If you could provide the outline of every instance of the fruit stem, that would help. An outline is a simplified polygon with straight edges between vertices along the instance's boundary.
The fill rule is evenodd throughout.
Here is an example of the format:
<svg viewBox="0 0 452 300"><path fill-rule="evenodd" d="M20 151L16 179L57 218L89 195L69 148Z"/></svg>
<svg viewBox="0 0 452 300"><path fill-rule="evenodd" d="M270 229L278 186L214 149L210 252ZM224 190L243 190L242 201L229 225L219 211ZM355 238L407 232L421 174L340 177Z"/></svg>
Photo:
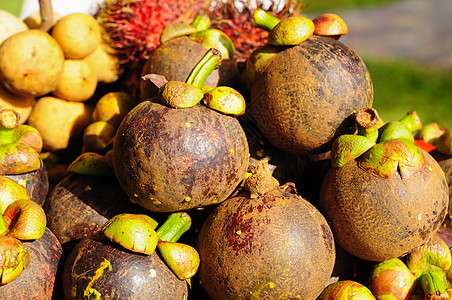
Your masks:
<svg viewBox="0 0 452 300"><path fill-rule="evenodd" d="M15 143L17 140L15 133L15 130L19 123L19 114L11 109L4 109L0 111L0 145L5 145Z"/></svg>
<svg viewBox="0 0 452 300"><path fill-rule="evenodd" d="M222 56L220 51L214 48L210 48L205 54L202 58L192 70L186 81L186 83L190 84L196 87L201 89L203 87L204 83L209 75L216 69L220 66Z"/></svg>
<svg viewBox="0 0 452 300"><path fill-rule="evenodd" d="M167 219L156 231L157 235L159 236L160 240L170 242L176 242L182 235L184 233L190 229L191 225L191 217L185 212L174 212L169 215Z"/></svg>
<svg viewBox="0 0 452 300"><path fill-rule="evenodd" d="M358 135L364 136L368 138L374 142L376 142L378 138L378 127L377 125L379 118L378 114L376 110L372 108L363 108L355 114L355 118L357 125L358 131Z"/></svg>
<svg viewBox="0 0 452 300"><path fill-rule="evenodd" d="M53 14L51 0L39 0L40 11L41 21L41 25L39 29L42 31L46 32L50 30L50 29L53 25Z"/></svg>
<svg viewBox="0 0 452 300"><path fill-rule="evenodd" d="M211 25L211 21L209 17L205 15L201 14L200 14L195 15L195 16L190 24L192 26L200 31L208 29Z"/></svg>
<svg viewBox="0 0 452 300"><path fill-rule="evenodd" d="M276 17L264 10L259 8L255 10L253 15L254 23L254 27L263 29L269 32L281 21L280 19Z"/></svg>

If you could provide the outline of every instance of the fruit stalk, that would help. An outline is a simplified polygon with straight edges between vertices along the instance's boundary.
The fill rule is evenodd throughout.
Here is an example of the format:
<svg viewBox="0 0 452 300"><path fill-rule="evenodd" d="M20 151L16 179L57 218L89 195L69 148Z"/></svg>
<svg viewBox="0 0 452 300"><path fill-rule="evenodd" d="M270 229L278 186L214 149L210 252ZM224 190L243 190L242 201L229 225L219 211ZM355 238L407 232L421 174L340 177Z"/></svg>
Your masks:
<svg viewBox="0 0 452 300"><path fill-rule="evenodd" d="M39 0L40 11L41 21L41 25L39 29L42 31L46 32L50 30L54 23L53 16L53 12L52 7L51 0Z"/></svg>
<svg viewBox="0 0 452 300"><path fill-rule="evenodd" d="M191 72L186 81L186 83L190 84L200 89L202 88L208 76L216 69L220 66L222 57L220 51L214 48L210 48L203 57L194 68Z"/></svg>
<svg viewBox="0 0 452 300"><path fill-rule="evenodd" d="M187 231L188 231L191 226L191 217L185 212L176 212L170 214L167 219L156 231L157 235L158 235L160 240L170 242L175 242Z"/></svg>

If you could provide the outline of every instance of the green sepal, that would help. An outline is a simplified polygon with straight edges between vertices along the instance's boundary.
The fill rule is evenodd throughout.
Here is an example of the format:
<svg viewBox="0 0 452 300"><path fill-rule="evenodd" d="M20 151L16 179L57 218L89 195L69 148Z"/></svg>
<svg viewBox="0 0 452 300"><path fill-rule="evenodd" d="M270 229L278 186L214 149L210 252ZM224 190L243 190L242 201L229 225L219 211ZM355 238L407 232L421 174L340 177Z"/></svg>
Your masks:
<svg viewBox="0 0 452 300"><path fill-rule="evenodd" d="M154 229L157 223L150 221L150 217L144 217L141 215L124 213L115 216L105 223L102 228L105 236L111 240L132 251L149 255L155 251L159 238Z"/></svg>
<svg viewBox="0 0 452 300"><path fill-rule="evenodd" d="M414 139L413 135L408 127L403 123L399 121L391 121L380 127L380 130L379 143L391 140L400 139L408 140L414 143Z"/></svg>
<svg viewBox="0 0 452 300"><path fill-rule="evenodd" d="M412 140L400 139L396 139L378 143L366 152L359 160L359 165L363 170L382 178L389 178L398 172L403 179L409 178L413 174L420 170L425 164L425 160L424 156L419 148L413 144Z"/></svg>
<svg viewBox="0 0 452 300"><path fill-rule="evenodd" d="M375 145L375 142L368 138L364 136L358 135L351 135L345 134L338 137L333 143L331 153L331 164L333 168L337 168L341 167L347 163L357 158L363 154Z"/></svg>

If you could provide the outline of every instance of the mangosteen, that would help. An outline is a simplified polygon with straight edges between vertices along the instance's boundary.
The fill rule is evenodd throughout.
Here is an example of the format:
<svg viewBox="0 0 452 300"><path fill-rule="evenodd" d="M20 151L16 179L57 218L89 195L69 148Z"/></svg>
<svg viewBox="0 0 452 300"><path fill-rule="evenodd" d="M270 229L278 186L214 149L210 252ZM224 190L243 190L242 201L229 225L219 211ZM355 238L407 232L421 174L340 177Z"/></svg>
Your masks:
<svg viewBox="0 0 452 300"><path fill-rule="evenodd" d="M343 133L353 133L355 129L349 117L355 110L371 106L373 101L373 87L370 75L362 59L346 45L334 38L312 35L313 28L306 19L296 24L289 24L285 20L268 22L264 16L269 13L255 14L255 22L270 31L268 44L253 52L247 62L247 73L251 75L251 91L248 111L267 139L275 146L288 153L304 155L321 153L329 150L335 137ZM303 33L304 41L293 43L284 40L290 32L298 30ZM287 29L282 27L287 24ZM287 32L283 34L278 31Z"/></svg>
<svg viewBox="0 0 452 300"><path fill-rule="evenodd" d="M219 30L214 28L209 28L210 24L210 20L206 20L204 15L203 22L197 22L201 18L198 14L189 26L179 23L175 23L168 26L164 29L161 35L161 43L152 53L144 65L141 74L157 74L165 76L168 81L185 81L193 68L209 48L215 48L222 52L222 62L218 69L212 72L206 80L206 85L213 87L222 86L229 86L235 88L240 88L240 77L238 69L233 58L235 50L234 46L230 38L226 34ZM147 100L157 96L158 90L153 84L143 79L140 83L140 100ZM189 32L186 28L190 28Z"/></svg>
<svg viewBox="0 0 452 300"><path fill-rule="evenodd" d="M172 81L165 81L160 85L158 98L141 102L126 115L117 131L113 146L113 163L116 176L121 186L132 201L152 211L168 212L192 209L222 202L230 196L245 177L249 154L248 144L245 133L236 117L210 108L201 101L206 94L218 88L203 93L202 89L206 78L221 63L221 55L218 50L210 49L196 65L186 82ZM151 74L148 78L159 79ZM228 96L225 101L233 99Z"/></svg>
<svg viewBox="0 0 452 300"><path fill-rule="evenodd" d="M330 223L337 243L354 256L371 261L381 261L405 255L428 240L440 227L448 212L449 196L446 179L441 168L431 155L414 145L414 139L410 129L400 121L389 122L381 127L376 126L379 118L375 109L364 109L354 114L358 129L358 134L343 134L334 141L331 152L331 166L326 175L321 187L319 203L321 210Z"/></svg>
<svg viewBox="0 0 452 300"><path fill-rule="evenodd" d="M201 263L198 273L202 285L208 294L213 299L315 299L327 284L332 273L335 262L335 246L333 235L327 222L321 213L311 204L296 193L293 183L287 183L283 186L271 175L267 160L262 160L250 165L250 175L246 180L244 186L248 190L217 205L203 225L199 234L197 247L200 254Z"/></svg>
<svg viewBox="0 0 452 300"><path fill-rule="evenodd" d="M42 135L34 128L26 124L19 125L19 114L15 111L11 109L4 109L0 111L0 175L10 178L14 180L26 188L30 199L43 206L49 189L49 181L45 167L39 153L41 152L43 144Z"/></svg>

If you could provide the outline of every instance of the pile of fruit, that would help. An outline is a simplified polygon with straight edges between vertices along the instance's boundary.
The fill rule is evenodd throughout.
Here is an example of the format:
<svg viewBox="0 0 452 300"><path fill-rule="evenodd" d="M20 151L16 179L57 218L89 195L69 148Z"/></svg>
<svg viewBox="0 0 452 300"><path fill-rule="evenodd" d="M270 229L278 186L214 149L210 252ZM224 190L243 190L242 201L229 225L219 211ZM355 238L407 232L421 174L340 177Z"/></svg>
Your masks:
<svg viewBox="0 0 452 300"><path fill-rule="evenodd" d="M2 299L377 299L449 299L452 295L452 235L449 209L452 168L452 131L437 124L424 124L414 110L396 120L383 121L372 106L374 96L371 76L363 60L339 38L349 30L340 16L329 12L310 19L302 15L303 2L292 0L266 5L249 1L175 1L104 0L93 15L77 13L62 16L52 11L50 1L40 1L41 10L22 21L5 11L0 11L0 292Z"/></svg>

